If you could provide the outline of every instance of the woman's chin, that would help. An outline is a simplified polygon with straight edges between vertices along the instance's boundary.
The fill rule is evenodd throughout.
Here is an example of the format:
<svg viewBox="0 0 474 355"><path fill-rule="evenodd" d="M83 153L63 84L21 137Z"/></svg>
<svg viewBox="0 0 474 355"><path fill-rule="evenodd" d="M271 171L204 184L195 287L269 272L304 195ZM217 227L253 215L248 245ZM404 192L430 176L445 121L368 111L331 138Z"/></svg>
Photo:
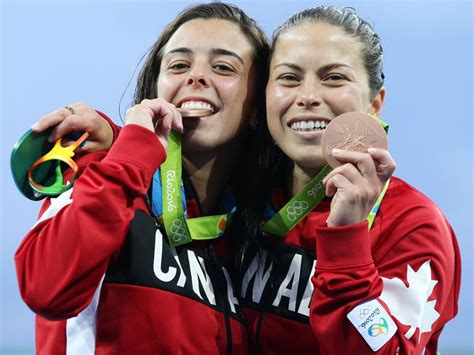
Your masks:
<svg viewBox="0 0 474 355"><path fill-rule="evenodd" d="M297 157L294 158L296 159L292 159L296 166L303 170L309 170L307 171L315 170L319 170L324 167L327 163L322 155L322 154L318 155L305 155Z"/></svg>

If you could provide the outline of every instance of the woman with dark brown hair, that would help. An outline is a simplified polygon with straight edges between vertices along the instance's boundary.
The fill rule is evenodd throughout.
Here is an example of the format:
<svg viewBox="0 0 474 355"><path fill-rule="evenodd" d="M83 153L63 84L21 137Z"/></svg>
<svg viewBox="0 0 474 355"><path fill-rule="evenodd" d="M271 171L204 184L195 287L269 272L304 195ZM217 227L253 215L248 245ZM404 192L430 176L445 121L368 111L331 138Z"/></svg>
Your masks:
<svg viewBox="0 0 474 355"><path fill-rule="evenodd" d="M370 145L375 141L374 126L385 136L377 115L381 114L385 96L382 45L373 28L352 9L332 6L317 6L300 12L291 17L274 32L266 96L266 117L270 136L266 144L274 150L261 183L253 188L254 198L270 201L262 233L248 232L256 242L244 249L239 265L244 311L256 354L436 354L440 335L444 327L457 313L460 284L461 262L456 237L449 223L436 204L415 188L393 175L396 165L388 150ZM331 133L336 139L338 149L325 149L325 141Z"/></svg>
<svg viewBox="0 0 474 355"><path fill-rule="evenodd" d="M234 206L232 194L242 189L246 151L249 125L255 125L263 103L263 91L269 47L265 36L252 19L235 6L218 2L186 8L166 28L151 50L139 78L135 96L135 105L127 111L125 123L109 151L95 151L78 160L80 175L73 188L44 204L38 221L24 239L15 256L20 291L25 302L36 314L36 344L38 353L94 353L99 354L124 353L247 353L247 335L227 265L233 260L232 241L225 233L226 221ZM60 123L53 134L60 135L62 127L87 114L95 128L80 127L91 132L91 151L110 146L113 130L96 128L106 122L95 111L83 105L73 105L59 110L42 120L41 124ZM186 115L197 110L200 114L191 118Z"/></svg>

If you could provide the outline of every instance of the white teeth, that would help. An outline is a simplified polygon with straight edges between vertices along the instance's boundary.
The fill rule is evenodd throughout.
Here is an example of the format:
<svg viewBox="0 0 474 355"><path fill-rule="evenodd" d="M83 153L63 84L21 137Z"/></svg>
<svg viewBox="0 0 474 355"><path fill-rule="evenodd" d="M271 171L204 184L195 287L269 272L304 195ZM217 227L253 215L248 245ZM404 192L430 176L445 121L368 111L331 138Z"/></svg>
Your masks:
<svg viewBox="0 0 474 355"><path fill-rule="evenodd" d="M291 125L291 129L298 131L306 131L317 130L321 130L325 129L326 125L326 121L314 121L310 120L312 121L301 121L293 122Z"/></svg>
<svg viewBox="0 0 474 355"><path fill-rule="evenodd" d="M200 101L185 101L181 106L181 108L190 109L208 109L213 110L212 106L209 103Z"/></svg>

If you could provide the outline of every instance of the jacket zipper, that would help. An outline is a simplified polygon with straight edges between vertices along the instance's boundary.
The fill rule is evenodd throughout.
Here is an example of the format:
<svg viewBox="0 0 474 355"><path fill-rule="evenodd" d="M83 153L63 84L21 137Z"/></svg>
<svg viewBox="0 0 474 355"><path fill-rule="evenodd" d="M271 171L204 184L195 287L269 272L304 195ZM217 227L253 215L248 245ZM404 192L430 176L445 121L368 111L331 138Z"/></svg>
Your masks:
<svg viewBox="0 0 474 355"><path fill-rule="evenodd" d="M227 344L227 354L232 355L233 352L232 333L230 325L228 311L230 311L226 305L225 308L224 316ZM201 202L195 186L193 181L190 176L186 174L183 169L183 180L185 179L191 189L191 192L197 203L199 210L200 215L202 215L202 211ZM216 268L220 270L219 266L215 257L213 249L213 245L211 244L207 251L210 261L211 259ZM145 199L151 214L153 216L151 202L148 194L146 194ZM186 187L184 187L185 193L185 199L186 197ZM156 224L158 225L155 217L154 219ZM221 277L222 275L219 273ZM226 280L223 281L227 282Z"/></svg>
<svg viewBox="0 0 474 355"><path fill-rule="evenodd" d="M256 334L256 340L258 352L260 353L261 345L260 347L260 342L261 332L263 321L265 315L265 311L260 311L259 313L259 317L257 325Z"/></svg>
<svg viewBox="0 0 474 355"><path fill-rule="evenodd" d="M219 297L219 299L222 299L222 304L224 319L226 335L226 354L232 355L233 351L232 333L230 324L229 315L230 310L229 306L225 300L225 297ZM218 262L215 255L212 243L206 250L208 256L208 260L210 260L214 268L214 273L220 280L219 284L223 285L223 287L226 287L227 281L222 273L223 273L222 266ZM221 290L219 286L218 291L220 294Z"/></svg>

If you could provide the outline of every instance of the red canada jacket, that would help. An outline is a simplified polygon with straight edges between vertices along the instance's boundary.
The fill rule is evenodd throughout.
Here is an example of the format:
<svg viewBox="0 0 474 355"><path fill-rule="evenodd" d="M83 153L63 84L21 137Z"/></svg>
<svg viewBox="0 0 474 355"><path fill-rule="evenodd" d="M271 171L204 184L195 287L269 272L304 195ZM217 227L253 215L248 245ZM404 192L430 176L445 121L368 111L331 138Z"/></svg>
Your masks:
<svg viewBox="0 0 474 355"><path fill-rule="evenodd" d="M284 238L273 236L262 236L263 253L248 247L241 260L239 285L255 353L270 354L420 354L435 355L439 337L446 323L456 315L460 285L461 265L459 249L452 229L439 209L424 195L403 181L393 177L370 231L366 222L355 225L332 228L326 226L331 202L325 200L318 206ZM275 190L273 205L277 211L286 203L282 191Z"/></svg>
<svg viewBox="0 0 474 355"><path fill-rule="evenodd" d="M177 248L169 247L165 233L150 214L144 198L149 188L154 172L165 159L165 151L154 134L139 126L130 125L123 128L110 151L91 153L78 160L81 174L72 188L58 197L46 201L41 210L39 219L23 240L16 253L15 260L20 291L25 302L36 314L36 349L38 354L238 354L248 352L247 335L237 298L224 261L230 256L226 237L210 242L193 243ZM192 195L188 203L188 216L199 216L199 207Z"/></svg>

